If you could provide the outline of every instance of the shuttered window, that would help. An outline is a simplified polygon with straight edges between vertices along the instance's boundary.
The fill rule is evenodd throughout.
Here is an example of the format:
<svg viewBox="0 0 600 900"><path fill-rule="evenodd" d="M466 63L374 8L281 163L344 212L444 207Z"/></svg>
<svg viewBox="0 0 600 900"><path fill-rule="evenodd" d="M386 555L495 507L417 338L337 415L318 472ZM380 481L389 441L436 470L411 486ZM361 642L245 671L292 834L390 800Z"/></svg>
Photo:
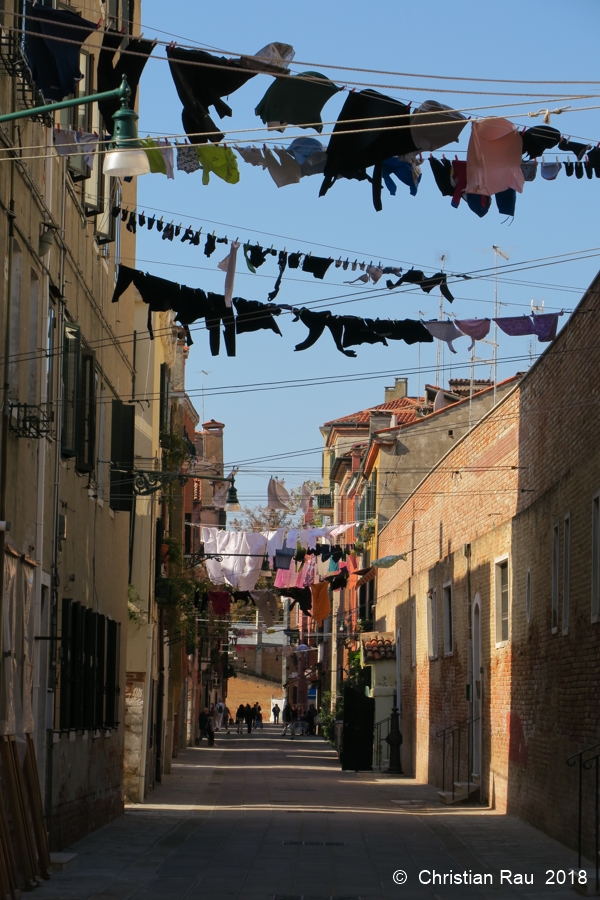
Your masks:
<svg viewBox="0 0 600 900"><path fill-rule="evenodd" d="M110 507L115 511L132 511L133 492L134 438L134 424L135 408L131 405L127 405L119 400L112 401L111 448L111 474Z"/></svg>

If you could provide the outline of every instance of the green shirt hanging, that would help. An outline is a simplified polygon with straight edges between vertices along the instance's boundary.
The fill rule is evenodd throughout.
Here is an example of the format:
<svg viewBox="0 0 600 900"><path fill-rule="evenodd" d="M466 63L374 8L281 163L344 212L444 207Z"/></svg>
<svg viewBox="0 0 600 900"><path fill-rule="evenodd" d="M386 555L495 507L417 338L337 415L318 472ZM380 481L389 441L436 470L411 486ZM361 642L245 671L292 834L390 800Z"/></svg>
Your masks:
<svg viewBox="0 0 600 900"><path fill-rule="evenodd" d="M269 88L255 110L256 115L260 117L263 123L283 131L287 124L296 125L304 128L313 127L319 134L323 128L321 114L324 104L340 89L321 73L309 71L301 73L297 76L278 77ZM309 78L315 81L304 80Z"/></svg>

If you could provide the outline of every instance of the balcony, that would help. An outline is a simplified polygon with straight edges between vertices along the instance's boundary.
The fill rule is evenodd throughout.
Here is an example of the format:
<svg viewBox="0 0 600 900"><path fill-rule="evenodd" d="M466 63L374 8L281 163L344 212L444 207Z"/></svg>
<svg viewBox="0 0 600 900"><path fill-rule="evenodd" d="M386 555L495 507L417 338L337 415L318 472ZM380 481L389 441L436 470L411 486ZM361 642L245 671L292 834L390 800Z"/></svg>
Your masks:
<svg viewBox="0 0 600 900"><path fill-rule="evenodd" d="M325 494L316 494L316 501L317 509L321 511L333 511L334 500L332 492Z"/></svg>

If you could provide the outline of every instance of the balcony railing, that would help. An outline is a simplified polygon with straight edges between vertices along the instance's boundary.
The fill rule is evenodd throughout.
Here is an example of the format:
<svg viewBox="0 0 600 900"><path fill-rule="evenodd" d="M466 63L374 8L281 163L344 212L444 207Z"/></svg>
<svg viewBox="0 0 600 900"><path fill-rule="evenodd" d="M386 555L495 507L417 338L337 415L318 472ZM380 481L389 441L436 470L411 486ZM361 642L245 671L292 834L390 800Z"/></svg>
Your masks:
<svg viewBox="0 0 600 900"><path fill-rule="evenodd" d="M327 494L317 494L316 497L317 503L317 507L319 510L326 509L333 509L333 495L331 492Z"/></svg>

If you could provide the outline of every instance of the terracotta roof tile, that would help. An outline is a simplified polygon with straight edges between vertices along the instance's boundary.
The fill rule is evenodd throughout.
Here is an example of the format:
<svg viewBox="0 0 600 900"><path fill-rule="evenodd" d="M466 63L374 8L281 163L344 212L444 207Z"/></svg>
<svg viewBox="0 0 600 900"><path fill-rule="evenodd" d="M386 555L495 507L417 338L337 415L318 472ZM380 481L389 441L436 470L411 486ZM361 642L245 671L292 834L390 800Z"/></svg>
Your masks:
<svg viewBox="0 0 600 900"><path fill-rule="evenodd" d="M396 660L395 642L389 638L383 636L380 638L369 638L363 642L365 661L376 661L385 659Z"/></svg>
<svg viewBox="0 0 600 900"><path fill-rule="evenodd" d="M402 397L333 420L324 423L325 427L337 424L345 424L368 425L370 420L370 415L371 411L388 411L397 415L399 422L403 423L411 422L418 418L417 409L421 407L423 401L419 398Z"/></svg>

